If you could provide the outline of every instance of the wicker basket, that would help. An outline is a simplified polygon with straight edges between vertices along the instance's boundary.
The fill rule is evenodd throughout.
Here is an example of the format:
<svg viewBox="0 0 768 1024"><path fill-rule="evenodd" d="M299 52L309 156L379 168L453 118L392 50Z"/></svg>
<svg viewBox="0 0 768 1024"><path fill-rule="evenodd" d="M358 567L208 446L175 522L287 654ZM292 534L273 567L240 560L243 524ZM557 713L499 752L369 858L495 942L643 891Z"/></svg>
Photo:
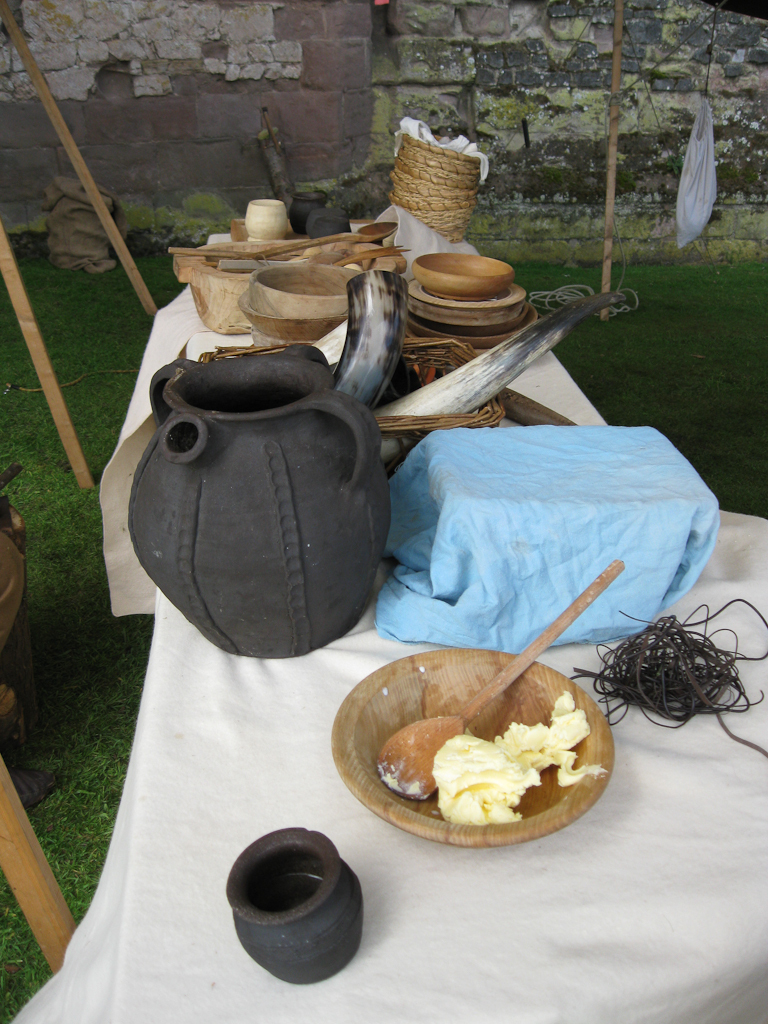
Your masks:
<svg viewBox="0 0 768 1024"><path fill-rule="evenodd" d="M476 157L468 156L425 143L404 134L391 176L394 188L389 197L391 202L403 208L454 243L462 240L475 205L480 173L480 162Z"/></svg>
<svg viewBox="0 0 768 1024"><path fill-rule="evenodd" d="M421 440L434 430L462 427L496 427L506 415L499 399L495 397L475 413L448 415L379 417L378 422L383 438L392 438L400 441L400 453L386 467L389 474L400 464L410 448L405 442ZM451 370L470 362L477 354L470 344L456 339L435 339L405 338L403 357L408 366L414 369L423 385ZM288 344L279 344L269 347L259 348L253 347L245 348L217 347L216 351L202 353L198 361L206 363L221 359L254 356L284 351Z"/></svg>

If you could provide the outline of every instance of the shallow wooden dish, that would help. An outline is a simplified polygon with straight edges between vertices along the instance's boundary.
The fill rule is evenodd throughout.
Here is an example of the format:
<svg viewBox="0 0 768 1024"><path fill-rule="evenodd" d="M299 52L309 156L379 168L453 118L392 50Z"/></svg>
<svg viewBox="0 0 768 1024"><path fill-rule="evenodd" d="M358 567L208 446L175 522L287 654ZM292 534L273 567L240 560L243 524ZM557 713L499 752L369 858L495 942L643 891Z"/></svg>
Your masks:
<svg viewBox="0 0 768 1024"><path fill-rule="evenodd" d="M440 324L451 329L477 329L479 333L499 332L512 320L518 317L523 310L525 292L519 301L496 310L472 310L468 311L448 309L423 302L409 295L409 313L431 323Z"/></svg>
<svg viewBox="0 0 768 1024"><path fill-rule="evenodd" d="M525 303L522 312L516 320L501 333L488 335L476 334L468 334L456 328L452 328L447 325L437 324L432 325L411 314L408 319L408 330L413 336L422 338L443 339L455 338L471 344L474 349L479 350L493 347L527 327L538 319L538 313L532 305Z"/></svg>
<svg viewBox="0 0 768 1024"><path fill-rule="evenodd" d="M498 294L511 284L514 279L514 268L501 261L477 255L457 253L431 253L419 257L412 262L412 273L427 291L439 297L466 300L488 299Z"/></svg>
<svg viewBox="0 0 768 1024"><path fill-rule="evenodd" d="M287 263L281 266L274 266L251 272L249 287L249 299L251 307L260 313L275 317L299 319L346 316L348 308L347 282L360 272L354 269L313 264Z"/></svg>
<svg viewBox="0 0 768 1024"><path fill-rule="evenodd" d="M432 295L424 289L418 281L413 280L409 282L409 298L415 298L429 305L453 311L458 310L469 315L475 312L490 310L500 311L504 308L520 302L526 295L525 289L512 283L496 296L490 299L468 300L448 299Z"/></svg>
<svg viewBox="0 0 768 1024"><path fill-rule="evenodd" d="M317 341L347 319L346 312L342 316L314 318L288 318L271 316L255 310L250 303L247 289L238 298L238 307L248 324L247 332L253 327L262 334L270 336L276 343L282 341Z"/></svg>
<svg viewBox="0 0 768 1024"><path fill-rule="evenodd" d="M384 244L386 239L395 234L399 226L397 222L370 222L352 230L364 238L370 237Z"/></svg>
<svg viewBox="0 0 768 1024"><path fill-rule="evenodd" d="M576 747L576 765L599 763L606 771L599 777L587 776L571 787L559 788L555 766L541 772L541 786L528 789L518 808L524 819L505 825L474 826L450 824L439 814L436 795L423 803L398 797L379 780L376 765L382 744L401 727L421 718L455 713L514 657L505 653L479 650L449 649L411 656L389 664L366 678L351 691L337 713L332 732L332 752L339 774L352 793L370 810L396 827L433 841L468 847L495 847L530 841L564 828L586 812L598 800L608 784L614 761L614 746L610 728L596 703L572 680L537 662L472 723L472 733L490 740L504 732L512 720L531 725L541 722L548 724L555 701L566 690L572 693L577 707L584 709L592 733Z"/></svg>

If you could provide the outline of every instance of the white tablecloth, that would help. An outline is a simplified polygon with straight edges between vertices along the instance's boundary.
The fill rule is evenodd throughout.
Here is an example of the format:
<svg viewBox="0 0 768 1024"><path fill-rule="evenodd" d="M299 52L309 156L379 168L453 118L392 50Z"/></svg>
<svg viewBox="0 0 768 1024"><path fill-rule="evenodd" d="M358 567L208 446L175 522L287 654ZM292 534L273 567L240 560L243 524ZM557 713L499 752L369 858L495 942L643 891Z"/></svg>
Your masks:
<svg viewBox="0 0 768 1024"><path fill-rule="evenodd" d="M528 1024L765 1024L768 1012L768 762L755 751L730 741L714 719L698 718L678 731L656 728L634 710L615 728L616 764L611 784L593 810L560 833L523 846L474 851L434 844L405 833L374 816L351 796L334 770L330 741L333 716L356 682L387 662L422 649L380 639L374 630L372 605L351 634L302 658L280 661L236 658L213 647L160 595L150 660L127 779L105 868L91 907L72 940L62 969L20 1013L17 1024L240 1024L244 1021L403 1024L453 1021ZM237 940L224 890L229 869L243 848L262 834L292 825L325 832L362 881L366 921L360 953L340 974L316 986L294 986L278 981L250 960ZM673 610L683 617L705 600L713 608L736 596L768 609L768 521L724 513L716 550L698 584ZM516 386L581 423L601 420L552 355L540 360ZM196 328L185 294L158 316L155 367L173 356ZM763 653L768 640L758 619L738 605L723 616L747 653ZM598 665L595 648L567 646L549 650L541 660L565 673ZM729 721L734 732L768 746L768 701ZM753 699L768 681L766 663L748 663L740 671ZM147 403L137 392L131 414L140 426ZM136 432L123 432L120 444L140 447ZM149 382L147 365L136 389Z"/></svg>

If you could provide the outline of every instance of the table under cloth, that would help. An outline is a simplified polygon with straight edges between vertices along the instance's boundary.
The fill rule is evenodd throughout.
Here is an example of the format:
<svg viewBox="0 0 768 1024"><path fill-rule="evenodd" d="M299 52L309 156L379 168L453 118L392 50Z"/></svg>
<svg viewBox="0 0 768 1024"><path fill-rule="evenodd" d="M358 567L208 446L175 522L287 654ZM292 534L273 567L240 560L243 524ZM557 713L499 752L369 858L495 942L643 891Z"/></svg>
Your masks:
<svg viewBox="0 0 768 1024"><path fill-rule="evenodd" d="M656 728L634 708L614 730L616 761L612 781L596 806L566 829L532 843L496 849L467 849L435 844L401 831L372 814L349 793L336 772L331 753L331 729L338 706L359 680L390 661L433 647L383 640L373 628L373 602L350 634L299 659L263 660L229 656L205 640L162 595L157 595L154 636L131 758L110 849L92 905L70 943L62 969L20 1013L17 1024L214 1024L326 1022L336 1024L514 1020L515 1024L765 1024L768 1013L768 763L760 754L729 739L713 718L699 717L678 730ZM325 832L360 879L366 911L360 952L339 975L313 986L294 986L278 981L249 959L237 939L224 889L230 867L245 845L273 830L294 825ZM768 609L768 520L724 513L715 552L695 587L670 610L683 618L704 601L714 610L736 596ZM518 379L517 388L581 422L602 420L551 354ZM763 654L768 643L764 626L741 604L721 615L722 625L735 628L745 654ZM540 660L566 674L599 665L594 646L568 645L548 650ZM754 742L768 746L768 701L729 721L732 730ZM753 700L768 683L766 662L743 663L740 674ZM158 316L155 331L168 331L171 315L183 323L189 305L184 294ZM178 333L161 353L163 363L187 340Z"/></svg>

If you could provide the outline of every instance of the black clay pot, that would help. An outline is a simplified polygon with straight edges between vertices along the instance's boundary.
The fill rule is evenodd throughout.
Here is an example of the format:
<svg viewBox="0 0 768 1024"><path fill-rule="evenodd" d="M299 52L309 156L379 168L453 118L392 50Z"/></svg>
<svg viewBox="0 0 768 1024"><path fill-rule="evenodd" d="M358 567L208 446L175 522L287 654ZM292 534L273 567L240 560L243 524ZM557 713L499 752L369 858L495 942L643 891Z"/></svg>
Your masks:
<svg viewBox="0 0 768 1024"><path fill-rule="evenodd" d="M133 545L143 567L169 600L214 644L233 654L271 658L298 656L325 645L350 630L362 614L384 546L390 519L388 484L380 458L380 433L373 414L358 401L333 389L334 378L322 353L310 346L293 346L281 354L215 361L207 365L180 359L156 372L151 383L151 401L158 428L135 471L128 519Z"/></svg>
<svg viewBox="0 0 768 1024"><path fill-rule="evenodd" d="M343 210L335 208L314 209L308 216L306 223L306 231L310 238L317 238L340 233L350 232L351 228L349 219Z"/></svg>
<svg viewBox="0 0 768 1024"><path fill-rule="evenodd" d="M276 977L295 984L307 984L323 980L338 972L352 959L360 944L363 920L362 892L356 875L340 857L333 843L324 835L301 828L290 828L271 833L252 844L236 859L229 876L226 890L239 940L250 956Z"/></svg>
<svg viewBox="0 0 768 1024"><path fill-rule="evenodd" d="M308 216L313 210L325 208L326 202L326 193L319 191L295 193L292 197L289 213L289 220L294 233L301 235L306 234Z"/></svg>

